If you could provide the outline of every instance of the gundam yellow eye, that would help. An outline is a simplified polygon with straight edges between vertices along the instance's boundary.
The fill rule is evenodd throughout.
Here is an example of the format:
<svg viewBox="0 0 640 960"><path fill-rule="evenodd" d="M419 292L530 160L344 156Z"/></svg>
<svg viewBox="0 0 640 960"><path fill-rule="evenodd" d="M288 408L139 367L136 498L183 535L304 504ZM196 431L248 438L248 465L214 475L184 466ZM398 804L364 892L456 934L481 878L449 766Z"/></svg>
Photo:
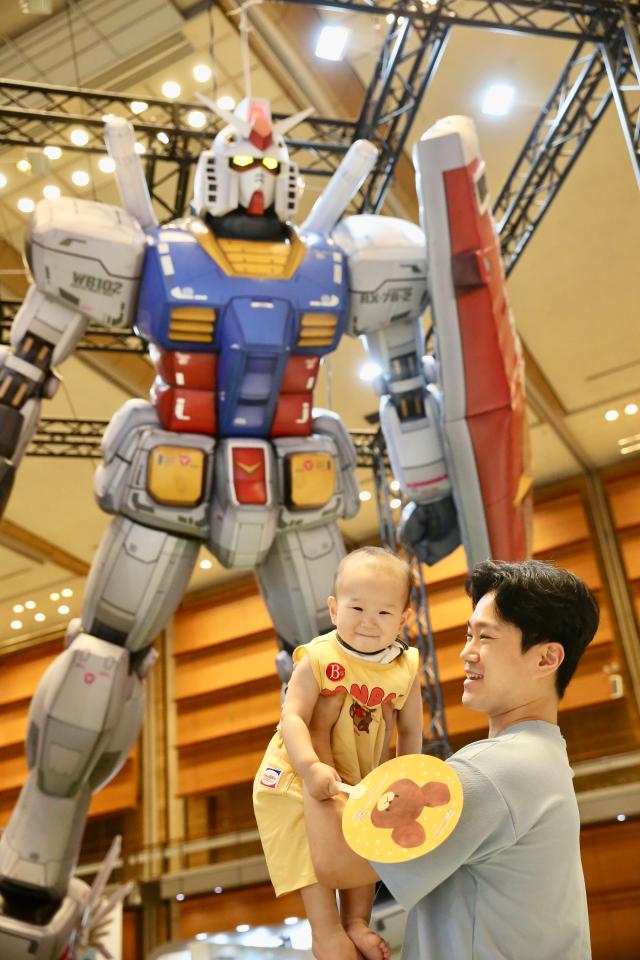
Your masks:
<svg viewBox="0 0 640 960"><path fill-rule="evenodd" d="M231 158L230 163L231 167L237 169L246 169L253 166L257 159L250 155L236 155Z"/></svg>
<svg viewBox="0 0 640 960"><path fill-rule="evenodd" d="M269 171L273 173L279 172L280 165L278 160L272 157L262 157L262 165Z"/></svg>

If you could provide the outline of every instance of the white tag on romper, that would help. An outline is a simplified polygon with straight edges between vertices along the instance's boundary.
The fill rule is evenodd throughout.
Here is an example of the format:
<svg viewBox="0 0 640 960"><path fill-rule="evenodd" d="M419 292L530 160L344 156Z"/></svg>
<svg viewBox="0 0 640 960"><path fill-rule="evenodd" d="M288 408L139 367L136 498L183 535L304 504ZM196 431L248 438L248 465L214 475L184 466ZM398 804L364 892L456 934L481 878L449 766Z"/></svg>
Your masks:
<svg viewBox="0 0 640 960"><path fill-rule="evenodd" d="M260 784L266 787L276 789L277 787L283 771L272 767L266 767L261 778Z"/></svg>

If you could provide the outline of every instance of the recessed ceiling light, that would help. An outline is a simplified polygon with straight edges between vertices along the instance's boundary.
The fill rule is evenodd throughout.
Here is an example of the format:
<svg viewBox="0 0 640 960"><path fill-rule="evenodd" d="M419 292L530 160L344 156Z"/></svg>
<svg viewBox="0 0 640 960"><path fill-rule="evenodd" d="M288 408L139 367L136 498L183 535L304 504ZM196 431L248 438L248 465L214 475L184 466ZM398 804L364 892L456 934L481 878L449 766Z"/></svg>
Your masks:
<svg viewBox="0 0 640 960"><path fill-rule="evenodd" d="M211 68L205 64L199 64L194 66L193 71L193 75L196 80L201 83L207 82L211 79L212 73Z"/></svg>
<svg viewBox="0 0 640 960"><path fill-rule="evenodd" d="M388 24L392 24L395 20L396 19L394 14L390 13L388 14L387 14L385 19Z"/></svg>
<svg viewBox="0 0 640 960"><path fill-rule="evenodd" d="M195 936L195 940L200 941L202 941L207 939L207 935L208 934L200 932L202 933L197 933Z"/></svg>
<svg viewBox="0 0 640 960"><path fill-rule="evenodd" d="M133 113L137 115L143 112L148 109L148 103L144 101L140 100L135 100L130 103L130 108Z"/></svg>
<svg viewBox="0 0 640 960"><path fill-rule="evenodd" d="M99 169L104 173L110 173L114 172L115 168L115 161L111 156L106 156L100 158L98 162Z"/></svg>
<svg viewBox="0 0 640 960"><path fill-rule="evenodd" d="M73 596L73 590L69 588L65 588L61 590L61 596L67 598Z"/></svg>
<svg viewBox="0 0 640 960"><path fill-rule="evenodd" d="M31 600L27 600L24 605L25 605L25 608L31 610L31 609L35 609L37 605L35 601Z"/></svg>
<svg viewBox="0 0 640 960"><path fill-rule="evenodd" d="M382 369L378 364L371 362L366 362L361 368L359 374L360 379L366 382L371 382L382 373Z"/></svg>
<svg viewBox="0 0 640 960"><path fill-rule="evenodd" d="M22 621L15 619L10 622L10 626L12 630L17 630L22 629L23 625Z"/></svg>
<svg viewBox="0 0 640 960"><path fill-rule="evenodd" d="M17 169L21 172L26 173L31 171L32 167L31 163L26 159L20 159L16 164Z"/></svg>
<svg viewBox="0 0 640 960"><path fill-rule="evenodd" d="M233 97L229 95L224 95L219 97L217 101L217 106L222 110L233 111L235 107L235 101Z"/></svg>
<svg viewBox="0 0 640 960"><path fill-rule="evenodd" d="M54 602L58 601L60 598L60 594L57 592L53 592L49 595L49 599Z"/></svg>
<svg viewBox="0 0 640 960"><path fill-rule="evenodd" d="M639 409L638 404L634 403L630 403L624 406L624 413L628 415L633 415L637 414Z"/></svg>
<svg viewBox="0 0 640 960"><path fill-rule="evenodd" d="M141 155L145 154L146 150L146 149L143 144L139 143L141 142L136 142L134 145L134 149L137 154Z"/></svg>
<svg viewBox="0 0 640 960"><path fill-rule="evenodd" d="M22 197L17 202L17 206L19 210L23 213L30 213L34 211L35 205L34 201L30 198Z"/></svg>
<svg viewBox="0 0 640 960"><path fill-rule="evenodd" d="M221 894L223 891L223 887L221 886L215 886L214 889L214 893L217 894Z"/></svg>
<svg viewBox="0 0 640 960"><path fill-rule="evenodd" d="M338 61L343 58L350 31L346 28L341 26L324 26L321 31L318 38L315 50L315 54L318 58L333 61Z"/></svg>
<svg viewBox="0 0 640 960"><path fill-rule="evenodd" d="M70 610L69 606L65 604L61 604L57 609L57 612L62 615L66 615L69 614Z"/></svg>
<svg viewBox="0 0 640 960"><path fill-rule="evenodd" d="M291 925L295 924L299 922L299 918L296 916L289 916L284 919L284 924L287 925Z"/></svg>
<svg viewBox="0 0 640 960"><path fill-rule="evenodd" d="M175 898L178 901L182 901L185 899L185 895L182 893L178 893Z"/></svg>
<svg viewBox="0 0 640 960"><path fill-rule="evenodd" d="M53 184L47 184L43 189L43 194L46 199L53 200L59 199L61 193L60 188Z"/></svg>
<svg viewBox="0 0 640 960"><path fill-rule="evenodd" d="M605 420L612 422L618 419L620 413L615 409L609 409L604 415Z"/></svg>
<svg viewBox="0 0 640 960"><path fill-rule="evenodd" d="M390 505L392 509L396 509L400 507L402 502L400 498L394 498L390 500Z"/></svg>
<svg viewBox="0 0 640 960"><path fill-rule="evenodd" d="M400 489L400 483L399 481L394 479L390 482L389 486L391 491L396 492Z"/></svg>
<svg viewBox="0 0 640 960"><path fill-rule="evenodd" d="M88 185L90 181L89 175L86 171L82 170L77 170L72 173L71 178L74 184L79 187L84 187Z"/></svg>
<svg viewBox="0 0 640 960"><path fill-rule="evenodd" d="M62 155L62 151L60 147L56 146L45 146L43 151L46 157L51 160L55 160L59 159Z"/></svg>
<svg viewBox="0 0 640 960"><path fill-rule="evenodd" d="M0 174L0 189L5 187L7 183L7 179L5 175L1 173Z"/></svg>
<svg viewBox="0 0 640 960"><path fill-rule="evenodd" d="M243 933L247 932L251 929L249 924L238 924L235 929L239 933Z"/></svg>
<svg viewBox="0 0 640 960"><path fill-rule="evenodd" d="M39 612L34 615L34 617L35 621L39 622L43 622L46 620L46 616L43 612Z"/></svg>
<svg viewBox="0 0 640 960"><path fill-rule="evenodd" d="M89 134L85 129L81 128L76 128L71 131L70 135L70 139L73 144L77 146L83 146L87 144L89 140Z"/></svg>
<svg viewBox="0 0 640 960"><path fill-rule="evenodd" d="M170 142L168 135L164 132L159 132L157 135L157 139L162 143L166 145Z"/></svg>
<svg viewBox="0 0 640 960"><path fill-rule="evenodd" d="M13 609L13 612L19 614L24 612L24 606L21 604L15 604L12 609Z"/></svg>
<svg viewBox="0 0 640 960"><path fill-rule="evenodd" d="M623 822L626 820L626 816L623 814L619 814L616 818L618 822Z"/></svg>
<svg viewBox="0 0 640 960"><path fill-rule="evenodd" d="M360 501L365 502L370 500L372 496L371 492L367 490L361 490L359 494L359 497Z"/></svg>
<svg viewBox="0 0 640 960"><path fill-rule="evenodd" d="M102 119L105 123L109 122L115 118L115 115L111 113L107 113L103 115L102 114Z"/></svg>
<svg viewBox="0 0 640 960"><path fill-rule="evenodd" d="M487 89L483 98L481 108L483 113L492 116L505 116L509 111L514 101L515 91L511 85L502 83L498 83L492 85Z"/></svg>
<svg viewBox="0 0 640 960"><path fill-rule="evenodd" d="M206 124L206 116L201 110L191 110L187 117L187 121L190 126L196 129L202 129Z"/></svg>
<svg viewBox="0 0 640 960"><path fill-rule="evenodd" d="M205 559L201 560L199 565L201 569L207 570L212 568L212 561L208 559Z"/></svg>
<svg viewBox="0 0 640 960"><path fill-rule="evenodd" d="M168 99L175 99L179 97L181 93L181 87L176 81L165 81L162 86L162 94Z"/></svg>

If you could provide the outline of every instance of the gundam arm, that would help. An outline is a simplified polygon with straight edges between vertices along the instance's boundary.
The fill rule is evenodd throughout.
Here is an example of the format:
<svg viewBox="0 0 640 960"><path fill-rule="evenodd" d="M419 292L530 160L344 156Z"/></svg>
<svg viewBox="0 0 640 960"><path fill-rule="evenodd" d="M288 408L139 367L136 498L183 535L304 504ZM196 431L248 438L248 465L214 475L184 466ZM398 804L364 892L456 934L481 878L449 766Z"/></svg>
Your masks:
<svg viewBox="0 0 640 960"><path fill-rule="evenodd" d="M15 319L11 333L11 349L5 348L0 355L0 516L8 501L17 467L35 431L39 418L41 399L53 397L59 382L53 368L73 352L91 321L110 327L131 327L146 239L138 223L123 210L91 201L62 198L55 201L42 201L35 209L28 239L29 262L34 280Z"/></svg>
<svg viewBox="0 0 640 960"><path fill-rule="evenodd" d="M423 358L424 337L422 315L427 305L427 284L423 233L415 224L395 218L362 215L345 218L333 232L333 237L347 254L351 280L348 334L362 337L368 352L381 371L373 383L380 398L380 421L394 475L409 503L403 514L401 540L425 562L434 563L457 547L461 541L440 429L440 393L434 382L435 365L431 357Z"/></svg>

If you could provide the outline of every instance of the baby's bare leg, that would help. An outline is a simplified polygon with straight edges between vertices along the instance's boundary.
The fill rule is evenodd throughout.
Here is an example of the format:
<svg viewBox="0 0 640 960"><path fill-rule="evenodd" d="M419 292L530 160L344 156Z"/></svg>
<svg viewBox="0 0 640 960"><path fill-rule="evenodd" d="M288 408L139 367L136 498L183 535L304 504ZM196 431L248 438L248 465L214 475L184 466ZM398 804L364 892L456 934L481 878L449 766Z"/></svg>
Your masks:
<svg viewBox="0 0 640 960"><path fill-rule="evenodd" d="M307 917L312 928L312 952L316 960L362 960L363 956L355 946L353 941L346 933L341 924L335 893L336 892L317 883L300 889Z"/></svg>
<svg viewBox="0 0 640 960"><path fill-rule="evenodd" d="M366 960L390 960L390 950L388 944L374 931L369 926L375 890L375 884L340 891L340 914L343 926L348 936Z"/></svg>

